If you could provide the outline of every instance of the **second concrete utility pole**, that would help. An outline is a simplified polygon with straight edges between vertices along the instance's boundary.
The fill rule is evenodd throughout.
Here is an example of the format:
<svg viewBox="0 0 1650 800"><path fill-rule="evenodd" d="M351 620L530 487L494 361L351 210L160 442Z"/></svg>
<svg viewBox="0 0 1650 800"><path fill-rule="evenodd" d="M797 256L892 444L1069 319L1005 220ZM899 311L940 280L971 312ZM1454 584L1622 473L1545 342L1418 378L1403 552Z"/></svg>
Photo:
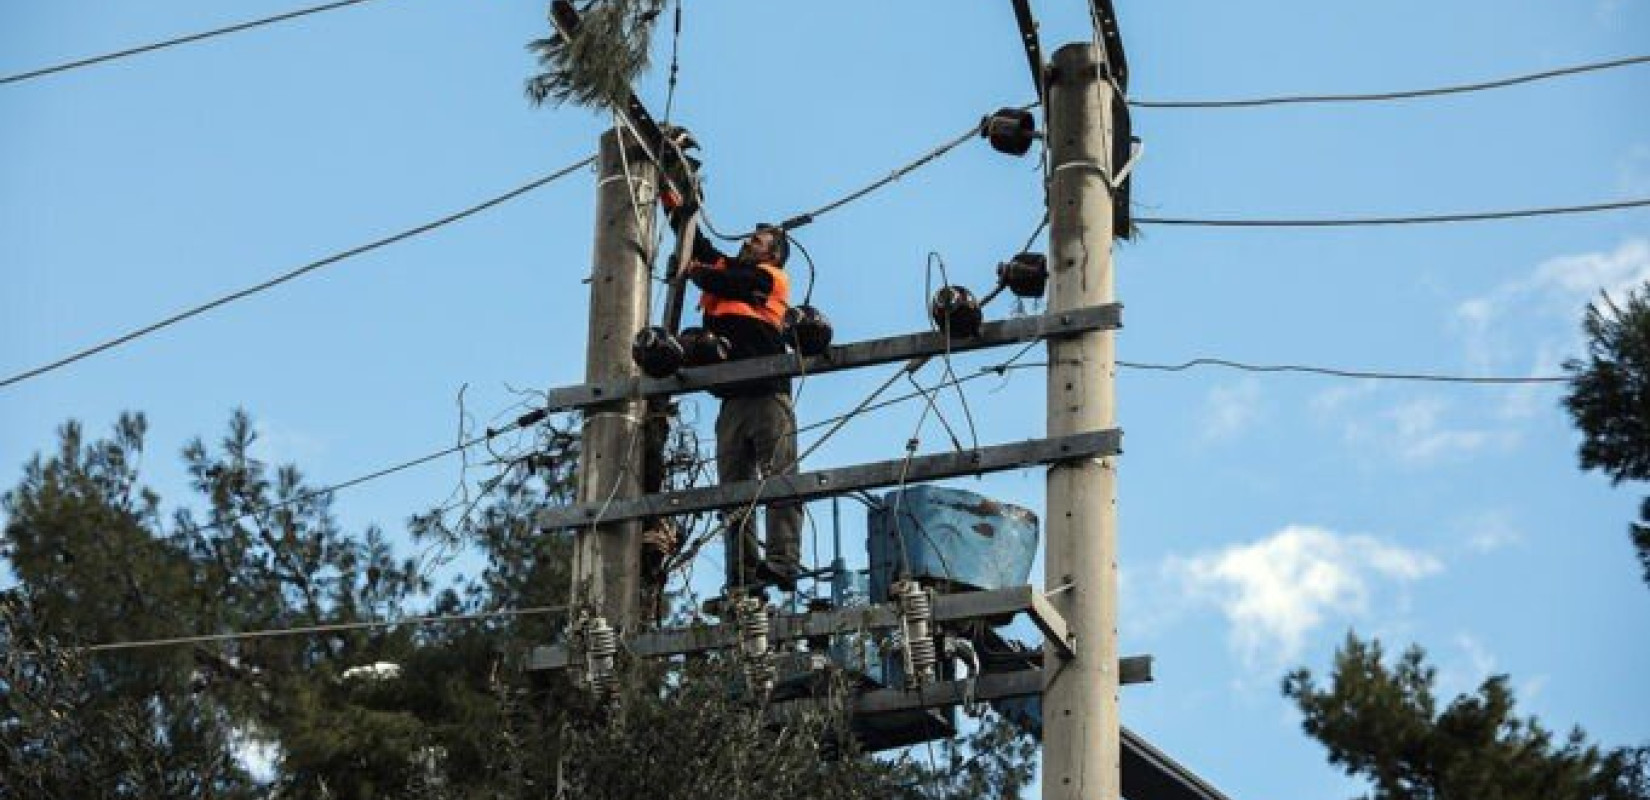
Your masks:
<svg viewBox="0 0 1650 800"><path fill-rule="evenodd" d="M1120 723L1118 717L1116 519L1116 456L1069 461L1050 468L1047 479L1045 585L1053 594L1050 601L1065 619L1075 646L1075 657L1063 664L1055 648L1045 645L1043 796L1046 800L1117 800L1120 796ZM1098 53L1090 44L1071 44L1055 52L1048 82L1048 147L1051 164L1047 200L1050 219L1050 314L1114 302L1112 250L1114 231L1112 199L1112 88ZM1107 329L1049 342L1047 433L1051 437L1115 428L1115 336Z"/></svg>

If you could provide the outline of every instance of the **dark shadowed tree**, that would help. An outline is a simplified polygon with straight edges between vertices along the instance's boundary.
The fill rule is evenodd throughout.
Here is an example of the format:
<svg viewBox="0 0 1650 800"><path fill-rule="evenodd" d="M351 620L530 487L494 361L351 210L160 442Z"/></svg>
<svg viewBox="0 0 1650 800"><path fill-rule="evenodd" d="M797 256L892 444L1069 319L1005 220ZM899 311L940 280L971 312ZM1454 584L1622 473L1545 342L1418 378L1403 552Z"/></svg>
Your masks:
<svg viewBox="0 0 1650 800"><path fill-rule="evenodd" d="M1606 295L1588 306L1582 327L1588 339L1587 358L1567 361L1565 366L1570 378L1570 391L1564 402L1584 438L1579 453L1582 469L1599 470L1610 476L1614 483L1650 480L1650 282L1629 294L1624 307L1617 305ZM1650 496L1641 505L1639 522L1630 525L1630 535L1636 548L1644 580L1650 585Z"/></svg>
<svg viewBox="0 0 1650 800"><path fill-rule="evenodd" d="M196 631L198 605L188 555L159 535L158 497L139 483L145 425L142 415L122 415L111 438L87 443L78 424L63 425L56 453L28 461L21 482L0 501L6 516L0 549L19 582L0 599L0 797L242 797L252 782L231 756L235 730L227 705L199 691L197 654L189 647L83 654L77 645L177 636Z"/></svg>
<svg viewBox="0 0 1650 800"><path fill-rule="evenodd" d="M542 71L528 79L525 90L535 104L572 102L577 105L598 109L619 106L636 79L648 66L652 31L667 0L603 0L585 4L579 34L570 41L558 34L529 42L528 49L537 55Z"/></svg>
<svg viewBox="0 0 1650 800"><path fill-rule="evenodd" d="M1305 668L1292 672L1283 681L1283 694L1295 701L1304 716L1302 728L1328 748L1330 762L1373 783L1372 800L1643 800L1650 798L1649 747L1604 750L1588 742L1579 727L1559 738L1532 719L1514 715L1514 698L1505 675L1489 677L1474 693L1460 695L1440 710L1434 692L1436 674L1419 647L1412 647L1388 667L1378 641L1365 642L1350 634L1337 653L1329 687L1320 687Z"/></svg>
<svg viewBox="0 0 1650 800"><path fill-rule="evenodd" d="M0 598L0 798L206 797L467 798L590 797L724 798L786 796L810 798L1015 796L1030 778L1028 745L1005 728L988 728L966 743L936 745L944 757L935 769L857 754L838 717L813 714L780 728L731 689L739 681L714 658L683 664L632 664L618 709L604 709L564 681L525 674L520 667L528 649L563 636L571 550L567 538L537 530L533 517L547 505L567 502L576 438L550 431L531 458L511 462L483 493L412 519L414 542L427 548L470 546L482 555L481 571L434 592L425 558L398 559L380 531L346 532L332 516L330 495L308 485L295 467L270 467L252 455L256 437L250 417L236 412L218 443L190 442L182 455L197 501L165 520L159 497L139 482L144 429L142 416L124 415L109 440L85 442L78 425L65 425L56 452L30 461L18 486L4 495L5 522L0 547L19 583ZM116 650L84 650L90 645L313 626L347 627L302 635L236 637ZM260 785L243 762L248 741L271 743L276 759L271 785ZM385 624L412 614L484 614L498 617L429 625Z"/></svg>

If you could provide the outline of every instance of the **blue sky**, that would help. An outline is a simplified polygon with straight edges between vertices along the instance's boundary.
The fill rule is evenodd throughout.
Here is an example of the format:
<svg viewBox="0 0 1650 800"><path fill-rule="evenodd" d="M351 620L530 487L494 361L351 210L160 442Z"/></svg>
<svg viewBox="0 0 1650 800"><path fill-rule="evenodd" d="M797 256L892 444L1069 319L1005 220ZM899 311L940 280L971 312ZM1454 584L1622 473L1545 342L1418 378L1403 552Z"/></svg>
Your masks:
<svg viewBox="0 0 1650 800"><path fill-rule="evenodd" d="M1118 395L1125 445L1120 500L1123 650L1158 656L1158 683L1124 691L1123 720L1238 799L1351 796L1276 690L1280 675L1297 664L1322 672L1346 630L1429 648L1449 694L1509 672L1525 709L1556 729L1578 724L1609 745L1650 741L1650 609L1624 531L1644 490L1579 473L1559 390L1383 383L1211 371L1121 374ZM520 87L534 65L522 45L545 31L543 3L384 0L279 26L0 89L0 371L8 375L298 265L454 211L586 156L606 122L583 109L530 109ZM123 408L150 415L149 480L174 502L184 494L177 452L190 436L217 436L235 406L256 415L267 459L297 461L317 483L338 482L452 443L460 389L481 422L517 402L514 389L571 384L581 377L594 181L581 174L436 233L355 259L117 350L0 392L0 482L9 485L65 418L104 431ZM1258 362L1505 375L1551 374L1578 349L1580 309L1597 293L1650 277L1650 212L1643 211L1470 226L1303 231L1155 229L1119 249L1120 358L1151 363L1215 356ZM1255 217L1432 212L1575 204L1650 194L1650 68L1635 68L1468 96L1388 104L1237 111L1138 111L1134 120L1147 149L1134 186L1143 214ZM688 1L676 115L706 146L709 204L724 229L792 215L856 188L958 133L988 110L1030 99L1008 3L827 4ZM1383 4L1120 4L1137 98L1169 99L1387 90L1482 79L1650 52L1650 5L1640 0L1402 2ZM921 329L925 255L937 250L957 279L984 288L994 263L1019 247L1041 214L1035 161L1004 158L978 143L800 232L820 267L816 298L846 341ZM0 74L291 9L287 0L137 4L20 0L0 7ZM347 491L335 503L346 524L389 526L449 495L461 476L455 459ZM982 442L1042 435L1040 374L976 382L968 395ZM918 418L913 405L852 426L809 460L817 468L896 457ZM850 409L883 373L809 380L799 414L805 423ZM1045 49L1088 35L1083 4L1041 2ZM1030 471L957 484L1040 509L1043 478ZM959 359L959 371L1003 358L1000 353ZM642 93L662 107L661 69ZM947 446L931 423L923 448Z"/></svg>

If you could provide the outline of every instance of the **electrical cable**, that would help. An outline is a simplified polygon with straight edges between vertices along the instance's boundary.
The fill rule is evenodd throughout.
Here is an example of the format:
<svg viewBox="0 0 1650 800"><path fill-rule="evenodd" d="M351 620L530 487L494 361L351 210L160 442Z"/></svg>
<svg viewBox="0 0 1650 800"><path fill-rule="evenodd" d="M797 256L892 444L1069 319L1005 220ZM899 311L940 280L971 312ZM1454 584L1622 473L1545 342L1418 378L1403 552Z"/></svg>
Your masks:
<svg viewBox="0 0 1650 800"><path fill-rule="evenodd" d="M1411 216L1301 219L1219 219L1135 217L1133 222L1143 225L1196 226L1203 227L1307 228L1377 226L1459 223L1609 211L1650 206L1650 197L1575 206L1545 207L1532 209Z"/></svg>
<svg viewBox="0 0 1650 800"><path fill-rule="evenodd" d="M668 126L672 115L673 105L678 83L679 61L679 49L682 27L682 0L676 0L674 10L674 18L671 51L671 58L668 75L667 95L662 120L663 124Z"/></svg>
<svg viewBox="0 0 1650 800"><path fill-rule="evenodd" d="M593 163L596 157L592 156L502 194L433 221L309 263L260 283L190 308L46 364L32 368L0 380L0 388L5 388L66 366L145 336L233 302L264 291L320 269L398 242L413 238L464 219L519 197Z"/></svg>
<svg viewBox="0 0 1650 800"><path fill-rule="evenodd" d="M566 604L461 614L406 617L396 620L328 624L224 633L105 643L69 649L85 653L109 652L181 645L301 635L396 627L407 625L423 625L477 621L495 618L529 616L564 612L570 609Z"/></svg>
<svg viewBox="0 0 1650 800"><path fill-rule="evenodd" d="M1473 92L1502 88L1576 74L1650 63L1650 54L1607 61L1578 65L1483 82L1409 90L1362 94L1338 94L1282 96L1242 99L1212 100L1130 100L1128 105L1141 108L1176 109L1245 108L1277 105L1388 101Z"/></svg>
<svg viewBox="0 0 1650 800"><path fill-rule="evenodd" d="M818 218L864 197L945 155L970 140L978 136L980 128L978 122L959 136L938 146L914 160L894 170L887 175L855 191L811 211L793 216L780 224L781 229L792 230L812 223Z"/></svg>
<svg viewBox="0 0 1650 800"><path fill-rule="evenodd" d="M1175 364L1163 364L1117 361L1119 367L1149 371L1180 372L1203 366L1211 366L1263 373L1298 373L1360 379L1472 384L1550 384L1567 383L1570 378L1557 376L1468 376L1431 373L1397 373L1317 367L1301 365L1260 365L1206 357Z"/></svg>
<svg viewBox="0 0 1650 800"><path fill-rule="evenodd" d="M197 531L217 529L255 517L261 514L277 510L372 481L428 463L467 449L497 436L536 424L548 417L548 411L534 410L519 417L510 425L500 429L487 429L482 436L474 437L447 448L320 489L314 490L271 504L267 507L196 527Z"/></svg>
<svg viewBox="0 0 1650 800"><path fill-rule="evenodd" d="M15 83L163 49L251 29L275 23L364 3L371 0L341 0L334 2L287 12L273 16L113 52L1 77L0 85Z"/></svg>
<svg viewBox="0 0 1650 800"><path fill-rule="evenodd" d="M966 395L960 384L955 382L956 375L952 362L950 317L947 316L944 330L940 330L937 322L931 318L931 325L944 336L945 346L942 356L943 377L951 379L966 419L974 449L978 449L979 445L977 430ZM937 252L931 251L928 256L928 260L925 280L924 303L932 295L931 285L932 269L937 263L943 285L950 285L948 273L942 257ZM951 427L941 414L940 419L950 433ZM913 376L911 383L917 385ZM952 434L953 443L957 438ZM960 444L956 450L961 451ZM936 407L936 414L940 413Z"/></svg>
<svg viewBox="0 0 1650 800"><path fill-rule="evenodd" d="M809 270L808 284L803 299L803 305L811 305L811 299L817 276L817 269L815 263L806 247L786 229L780 227L779 232L790 244L794 244L803 256Z"/></svg>

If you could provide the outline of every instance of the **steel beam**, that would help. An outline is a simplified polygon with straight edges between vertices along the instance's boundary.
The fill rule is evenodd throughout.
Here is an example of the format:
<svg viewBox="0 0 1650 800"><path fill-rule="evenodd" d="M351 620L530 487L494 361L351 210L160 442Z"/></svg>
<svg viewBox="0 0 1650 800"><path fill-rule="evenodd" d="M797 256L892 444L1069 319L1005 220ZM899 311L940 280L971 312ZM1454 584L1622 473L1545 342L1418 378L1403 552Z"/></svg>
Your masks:
<svg viewBox="0 0 1650 800"><path fill-rule="evenodd" d="M614 400L694 392L759 379L813 375L949 353L956 353L1121 327L1121 305L1112 304L1052 314L1016 318L986 323L977 337L947 342L940 332L909 334L835 346L822 355L804 358L794 354L737 360L718 365L684 369L675 376L662 379L637 377L551 389L547 395L547 411L579 409Z"/></svg>
<svg viewBox="0 0 1650 800"><path fill-rule="evenodd" d="M1054 647L1067 659L1075 653L1072 643L1066 641L1066 623L1033 586L1019 586L1000 590L938 594L934 603L934 619L938 625L1027 613L1050 640L1066 643ZM800 614L780 614L774 619L771 637L776 642L864 631L892 629L899 625L898 604L887 604ZM625 638L624 651L639 657L666 657L732 647L737 642L732 624L704 625L662 629ZM529 654L528 672L566 668L570 655L563 644L534 647ZM1150 657L1139 656L1120 659L1127 683L1131 674L1139 681L1150 681Z"/></svg>
<svg viewBox="0 0 1650 800"><path fill-rule="evenodd" d="M969 450L895 460L704 487L654 494L635 499L584 503L545 510L537 516L537 527L548 530L575 528L595 524L684 514L770 503L804 501L856 491L965 476L1120 454L1121 432L1114 429L1073 434Z"/></svg>
<svg viewBox="0 0 1650 800"><path fill-rule="evenodd" d="M866 691L845 700L854 715L884 714L957 705L970 698L977 701L985 701L1039 696L1042 691L1043 671L1040 667L1007 672L982 674L977 680L940 681L914 690L891 688ZM1151 682L1151 657L1137 656L1119 660L1121 684ZM785 714L788 710L826 701L817 697L776 704Z"/></svg>

